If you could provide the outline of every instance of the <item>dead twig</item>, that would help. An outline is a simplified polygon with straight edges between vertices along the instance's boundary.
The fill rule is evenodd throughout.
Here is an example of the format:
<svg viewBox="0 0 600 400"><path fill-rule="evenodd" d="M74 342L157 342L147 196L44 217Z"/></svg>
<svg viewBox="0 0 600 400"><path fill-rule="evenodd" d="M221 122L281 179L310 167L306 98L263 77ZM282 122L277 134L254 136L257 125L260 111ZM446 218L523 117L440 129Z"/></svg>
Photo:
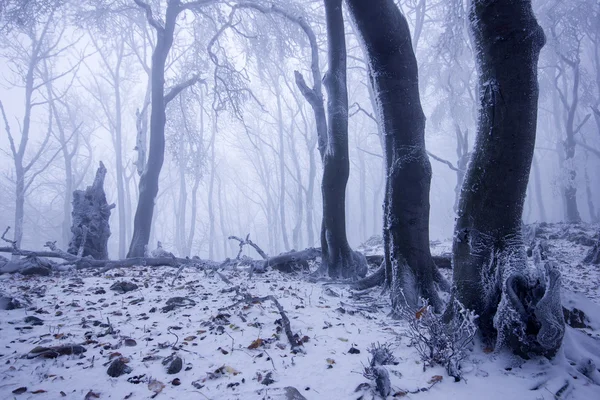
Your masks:
<svg viewBox="0 0 600 400"><path fill-rule="evenodd" d="M269 299L277 308L281 317L282 325L287 338L291 346L292 352L297 353L299 352L304 353L303 346L301 342L297 340L291 329L291 323L283 307L276 298L272 295L261 297L256 297L249 294L245 294L243 299L238 301L230 306L219 308L219 311L230 309L240 304L245 303L252 304L261 303Z"/></svg>
<svg viewBox="0 0 600 400"><path fill-rule="evenodd" d="M231 240L237 240L239 243L239 251L236 257L236 260L239 260L241 256L243 250L243 246L245 245L249 245L254 248L261 257L265 260L269 259L268 258L267 254L257 245L249 239L249 233L244 240L236 236L229 236L228 239Z"/></svg>
<svg viewBox="0 0 600 400"><path fill-rule="evenodd" d="M11 244L11 248L16 251L19 251L16 240L11 240L6 238L6 235L9 231L11 227L9 226L8 225L1 237L2 240Z"/></svg>

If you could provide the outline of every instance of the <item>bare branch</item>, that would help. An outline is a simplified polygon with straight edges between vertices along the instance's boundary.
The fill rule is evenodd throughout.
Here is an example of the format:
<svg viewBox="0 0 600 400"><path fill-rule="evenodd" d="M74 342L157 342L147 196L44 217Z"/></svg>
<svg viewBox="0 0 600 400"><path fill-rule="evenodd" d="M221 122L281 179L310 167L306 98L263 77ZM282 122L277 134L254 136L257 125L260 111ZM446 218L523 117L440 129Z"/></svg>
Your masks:
<svg viewBox="0 0 600 400"><path fill-rule="evenodd" d="M154 27L157 31L161 32L164 31L164 27L160 25L160 24L154 17L150 5L141 0L134 0L135 3L141 8L145 11L146 17L149 24Z"/></svg>
<svg viewBox="0 0 600 400"><path fill-rule="evenodd" d="M165 106L171 101L185 89L199 82L205 83L204 79L200 79L198 75L194 75L194 76L186 81L180 83L171 88L169 92L164 96L164 102Z"/></svg>
<svg viewBox="0 0 600 400"><path fill-rule="evenodd" d="M589 119L591 115L592 114L587 114L579 125L574 129L573 133L576 134L579 132Z"/></svg>
<svg viewBox="0 0 600 400"><path fill-rule="evenodd" d="M428 151L427 150L427 154L432 158L437 161L447 165L450 169L455 171L460 172L461 170L457 168L449 161L439 157L432 153Z"/></svg>
<svg viewBox="0 0 600 400"><path fill-rule="evenodd" d="M2 101L0 99L0 110L2 113L3 118L5 125L5 129L7 133L13 155L14 156L16 156L17 152L12 134L11 133L10 125L8 121Z"/></svg>

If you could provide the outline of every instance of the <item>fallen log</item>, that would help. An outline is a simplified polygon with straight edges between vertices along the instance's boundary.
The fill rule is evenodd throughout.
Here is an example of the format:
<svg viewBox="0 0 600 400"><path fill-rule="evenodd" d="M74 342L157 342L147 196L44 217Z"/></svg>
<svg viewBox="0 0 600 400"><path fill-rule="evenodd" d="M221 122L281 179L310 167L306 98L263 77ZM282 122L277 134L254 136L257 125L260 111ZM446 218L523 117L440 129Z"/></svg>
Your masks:
<svg viewBox="0 0 600 400"><path fill-rule="evenodd" d="M266 259L262 268L264 272L269 267L276 269L282 272L293 272L299 269L304 270L308 270L309 268L308 261L312 261L321 256L321 252L320 248L309 248L299 251L293 251Z"/></svg>

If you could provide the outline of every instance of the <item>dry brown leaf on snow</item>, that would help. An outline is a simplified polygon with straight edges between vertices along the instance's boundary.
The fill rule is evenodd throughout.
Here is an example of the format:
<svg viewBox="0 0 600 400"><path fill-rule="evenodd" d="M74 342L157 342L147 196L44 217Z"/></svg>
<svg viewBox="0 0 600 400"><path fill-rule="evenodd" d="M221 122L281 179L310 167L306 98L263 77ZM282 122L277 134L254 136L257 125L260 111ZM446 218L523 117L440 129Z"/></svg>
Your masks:
<svg viewBox="0 0 600 400"><path fill-rule="evenodd" d="M252 342L248 347L248 349L256 349L262 346L264 342L263 339L259 338L258 338Z"/></svg>

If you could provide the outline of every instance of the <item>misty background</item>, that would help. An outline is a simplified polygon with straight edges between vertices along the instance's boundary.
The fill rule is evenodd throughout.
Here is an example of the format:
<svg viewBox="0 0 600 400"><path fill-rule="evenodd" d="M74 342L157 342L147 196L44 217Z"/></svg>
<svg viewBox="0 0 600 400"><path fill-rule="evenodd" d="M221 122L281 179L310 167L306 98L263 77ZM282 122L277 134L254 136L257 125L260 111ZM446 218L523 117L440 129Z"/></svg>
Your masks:
<svg viewBox="0 0 600 400"><path fill-rule="evenodd" d="M162 169L149 248L161 241L164 247L178 255L220 259L237 254L239 243L226 240L229 235L249 236L270 254L319 245L321 214L320 176L322 171L313 112L295 84L294 70L309 78L310 48L302 29L279 16L240 9L227 27L231 6L219 0L197 12L185 11L179 18L165 76L165 91L197 74L201 81L181 92L167 107L165 164ZM149 135L150 58L157 38L142 9L131 0L107 2L48 2L49 7L26 23L2 27L0 42L0 97L3 107L0 136L0 227L14 226L18 205L18 169L24 174L23 225L22 249L38 249L51 239L65 248L70 238L72 191L91 185L100 160L108 167L105 188L109 203L115 203L111 218L110 257L124 258L131 239L138 192L140 151ZM536 147L524 212L524 223L584 220L593 223L599 221L600 174L600 6L596 0L535 0L533 4L547 41L539 60L540 96ZM397 2L408 19L419 68L421 100L427 120L426 142L433 169L431 192L431 240L442 240L453 235L457 185L462 177L475 135L477 75L462 1L404 0ZM346 26L348 57L350 179L347 188L347 229L350 246L355 247L373 235L381 235L384 174L381 143L368 82L365 58L353 26ZM327 71L323 1L280 0L275 3L304 17L318 36L323 71ZM154 10L165 9L160 1L149 1ZM568 200L575 193L577 215ZM33 83L27 95L28 76Z"/></svg>

